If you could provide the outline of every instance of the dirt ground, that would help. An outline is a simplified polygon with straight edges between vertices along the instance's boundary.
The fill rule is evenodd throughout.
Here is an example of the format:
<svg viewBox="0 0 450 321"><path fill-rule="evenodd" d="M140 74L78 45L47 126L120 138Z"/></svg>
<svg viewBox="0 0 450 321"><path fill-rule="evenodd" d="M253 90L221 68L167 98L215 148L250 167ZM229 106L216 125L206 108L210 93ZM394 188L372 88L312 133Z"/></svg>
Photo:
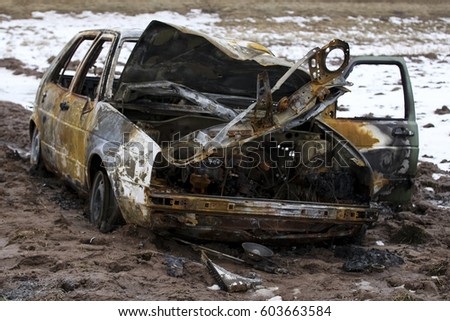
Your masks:
<svg viewBox="0 0 450 321"><path fill-rule="evenodd" d="M103 235L90 225L84 213L85 201L51 174L39 175L31 172L26 153L29 147L28 121L30 113L21 106L8 102L0 102L0 300L264 300L278 296L284 300L450 300L450 271L448 267L450 255L450 179L444 175L437 180L432 178L433 173L445 174L431 163L422 163L419 168L414 199L409 207L399 211L384 211L375 227L368 230L362 246L335 244L313 244L270 247L274 252L273 261L288 273L272 274L209 255L213 261L231 272L244 276L255 275L262 279L262 285L249 291L232 293L208 288L216 283L200 260L200 254L187 245L180 243L169 237L157 236L144 229L129 225ZM199 1L191 0L178 4L173 2L164 7L159 1L145 1L149 11L172 9L182 12L190 7L215 8L236 18L243 13L238 1ZM371 3L368 8L378 8L387 15L396 10L406 15L413 11L418 15L432 15L440 8L450 14L445 1L432 0L389 5L385 3ZM361 1L347 1L344 6L334 6L331 1L312 2L308 2L305 12L329 15L336 7L346 15L363 13ZM293 6L302 9L293 1L269 1L247 14L269 14L273 8L280 11ZM13 1L24 5L20 9L11 5L12 1L0 1L1 12L22 16L29 14L32 5L25 1ZM239 244L209 243L203 245L243 259L244 254ZM73 10L90 9L87 1L72 2L60 1L56 9L75 2ZM3 62L9 69L22 68L20 72L28 73L18 61ZM52 9L49 1L34 1L35 9ZM111 1L111 11L120 11L125 7L117 1ZM132 13L138 8L132 5L143 1L129 1L126 12ZM176 270L175 277L171 268L174 262L183 262L183 267ZM101 6L105 1L96 1Z"/></svg>

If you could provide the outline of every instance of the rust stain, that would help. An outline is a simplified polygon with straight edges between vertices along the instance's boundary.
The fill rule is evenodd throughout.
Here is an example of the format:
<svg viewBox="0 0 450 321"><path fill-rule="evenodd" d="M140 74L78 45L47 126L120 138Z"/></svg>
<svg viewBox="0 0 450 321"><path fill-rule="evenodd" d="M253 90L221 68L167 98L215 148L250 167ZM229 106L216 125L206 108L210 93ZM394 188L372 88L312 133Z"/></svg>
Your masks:
<svg viewBox="0 0 450 321"><path fill-rule="evenodd" d="M358 148L370 148L381 141L373 134L374 133L365 126L368 125L364 122L357 122L350 120L342 119L324 118L324 122L330 126L337 131L354 145Z"/></svg>
<svg viewBox="0 0 450 321"><path fill-rule="evenodd" d="M83 97L78 97L75 95L70 95L62 98L61 103L64 102L68 105L71 111L59 111L59 116L58 116L60 125L59 136L60 143L63 145L67 155L61 155L59 161L62 166L66 168L66 172L71 176L73 180L79 181L83 186L85 183L85 169L87 142L87 133L83 128L89 127L82 124L89 122L91 117L90 113L85 113L85 110L90 110L92 102Z"/></svg>
<svg viewBox="0 0 450 321"><path fill-rule="evenodd" d="M383 174L378 172L374 172L373 179L373 186L374 194L378 193L384 186L389 184L389 180L385 178Z"/></svg>
<svg viewBox="0 0 450 321"><path fill-rule="evenodd" d="M252 42L250 42L247 44L248 48L263 52L268 54L272 55L271 51L266 47L260 44Z"/></svg>

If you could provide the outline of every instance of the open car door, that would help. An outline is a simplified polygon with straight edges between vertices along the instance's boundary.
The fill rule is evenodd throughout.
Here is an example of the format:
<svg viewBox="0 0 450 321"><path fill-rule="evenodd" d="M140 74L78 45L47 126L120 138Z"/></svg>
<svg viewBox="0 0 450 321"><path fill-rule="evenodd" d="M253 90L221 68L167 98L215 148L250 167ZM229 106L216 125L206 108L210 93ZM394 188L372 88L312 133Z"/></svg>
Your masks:
<svg viewBox="0 0 450 321"><path fill-rule="evenodd" d="M413 187L413 179L416 175L418 155L418 130L415 113L413 94L405 62L402 58L392 57L357 57L352 60L344 73L348 81L353 83L350 93L343 96L334 104L328 107L321 116L322 120L330 127L339 133L359 150L362 155L366 158L374 173L373 200L394 203L404 203L410 200Z"/></svg>

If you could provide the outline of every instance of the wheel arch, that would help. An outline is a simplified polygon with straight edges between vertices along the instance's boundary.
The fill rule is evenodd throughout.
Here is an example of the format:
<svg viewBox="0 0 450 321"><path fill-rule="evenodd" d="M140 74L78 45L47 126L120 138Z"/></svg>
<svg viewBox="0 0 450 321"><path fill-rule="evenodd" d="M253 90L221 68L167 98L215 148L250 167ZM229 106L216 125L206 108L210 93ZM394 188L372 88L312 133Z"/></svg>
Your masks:
<svg viewBox="0 0 450 321"><path fill-rule="evenodd" d="M90 156L88 167L88 177L87 181L89 197L89 207L88 212L90 221L103 233L109 232L116 227L125 223L113 189L112 182L108 172L104 166L102 157L99 154L95 153ZM108 186L108 193L106 206L107 214L103 213L100 217L92 216L94 212L97 213L96 211L92 211L92 198L95 192L96 186L96 176L100 171L103 172L103 179L108 181L103 185Z"/></svg>
<svg viewBox="0 0 450 321"><path fill-rule="evenodd" d="M32 139L34 130L37 126L34 120L32 118L29 123L29 136L30 140Z"/></svg>
<svg viewBox="0 0 450 321"><path fill-rule="evenodd" d="M88 185L88 189L90 189L92 185L93 180L97 171L103 168L103 161L100 155L96 154L93 154L90 158L88 168L88 177L87 181Z"/></svg>

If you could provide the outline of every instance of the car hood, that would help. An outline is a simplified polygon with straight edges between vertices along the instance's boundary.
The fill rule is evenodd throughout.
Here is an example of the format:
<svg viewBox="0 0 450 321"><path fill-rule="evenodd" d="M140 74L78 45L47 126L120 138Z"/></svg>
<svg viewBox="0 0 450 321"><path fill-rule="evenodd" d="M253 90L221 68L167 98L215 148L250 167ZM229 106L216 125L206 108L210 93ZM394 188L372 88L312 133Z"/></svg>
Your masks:
<svg viewBox="0 0 450 321"><path fill-rule="evenodd" d="M130 56L122 74L117 88L126 88L122 84L139 83L145 83L157 81L168 81L180 84L200 92L251 97L256 97L257 75L264 71L268 72L270 84L274 84L293 65L288 61L274 56L268 49L261 45L253 42L218 39L197 31L157 21L152 21L143 33ZM311 80L309 75L304 69L297 69L293 75L287 80L276 94L275 99L290 95L301 86ZM119 89L115 96L115 100L122 100L123 92Z"/></svg>

